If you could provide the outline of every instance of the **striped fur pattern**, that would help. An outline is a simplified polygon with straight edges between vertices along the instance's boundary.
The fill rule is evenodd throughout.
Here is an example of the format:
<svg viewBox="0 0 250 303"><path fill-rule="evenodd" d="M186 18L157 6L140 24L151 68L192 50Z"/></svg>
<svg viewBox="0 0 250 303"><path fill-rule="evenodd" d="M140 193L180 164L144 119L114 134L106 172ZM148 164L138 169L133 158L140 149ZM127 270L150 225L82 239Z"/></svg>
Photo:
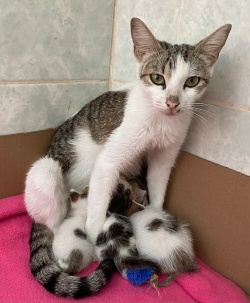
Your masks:
<svg viewBox="0 0 250 303"><path fill-rule="evenodd" d="M80 271L87 266L94 257L94 246L88 239L85 229L86 216L87 212L87 194L88 190L86 187L81 193L71 190L70 195L71 209L62 224L54 232L43 224L38 223L34 223L31 233L30 244L31 255L30 256L30 262L31 270L36 279L49 291L59 296L65 297L76 298L84 297L96 293L99 289L105 285L112 274L117 268L121 271L125 268L140 268L146 266L154 266L155 263L139 257L136 248L131 225L126 217L116 214L112 214L109 212L103 232L99 235L96 245L97 249L97 259L101 262L96 271L87 277L81 278L68 275ZM139 204L147 204L146 191L141 187L138 179L128 180L121 176L117 191L111 202L110 209L123 214L134 213L142 208L138 205L134 206L133 200Z"/></svg>
<svg viewBox="0 0 250 303"><path fill-rule="evenodd" d="M140 173L140 166L144 159L148 165L147 175L149 200L157 209L162 209L166 190L171 171L189 128L192 116L196 117L204 111L193 106L205 91L213 71L213 66L219 56L220 52L226 41L232 25L226 24L195 45L174 45L157 40L145 24L137 18L132 18L131 23L131 32L134 48L134 52L138 65L138 81L119 91L106 93L86 104L79 112L59 126L53 139L46 157L35 162L27 175L25 193L25 203L30 216L37 222L44 224L52 229L58 227L64 218L67 211L66 202L64 198L71 188L79 190L86 186L90 185L88 214L86 226L91 242L95 241L104 224L109 203L113 192L118 182L120 174L133 175Z"/></svg>
<svg viewBox="0 0 250 303"><path fill-rule="evenodd" d="M98 236L96 242L96 253L99 260L105 260L106 258L113 259L116 266L118 270L122 273L128 269L132 269L151 268L157 271L158 269L157 263L151 260L140 255L139 254L137 249L132 226L128 218L121 215L115 214L110 214L106 220L104 225L103 230Z"/></svg>
<svg viewBox="0 0 250 303"><path fill-rule="evenodd" d="M30 262L31 270L36 279L50 292L62 297L75 298L82 298L96 293L104 286L105 286L112 274L116 269L114 263L111 259L107 259L103 260L95 271L87 277L81 277L71 276L67 273L63 272L59 266L52 250L53 233L49 228L42 224L38 223L34 223L32 228L30 242L31 255L30 256Z"/></svg>

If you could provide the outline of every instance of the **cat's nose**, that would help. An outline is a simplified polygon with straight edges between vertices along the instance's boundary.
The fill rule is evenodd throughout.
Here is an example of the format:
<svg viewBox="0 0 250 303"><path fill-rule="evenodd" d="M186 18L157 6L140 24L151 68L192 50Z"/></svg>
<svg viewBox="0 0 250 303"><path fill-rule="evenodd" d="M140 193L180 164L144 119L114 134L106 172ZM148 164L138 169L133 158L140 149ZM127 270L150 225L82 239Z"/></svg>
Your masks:
<svg viewBox="0 0 250 303"><path fill-rule="evenodd" d="M167 100L166 104L168 108L174 110L172 109L176 109L179 105L181 103L177 102L173 102L169 100Z"/></svg>
<svg viewBox="0 0 250 303"><path fill-rule="evenodd" d="M179 100L178 96L174 95L169 95L171 96L167 97L166 104L168 108L172 110L177 108L178 107L180 103L179 104Z"/></svg>

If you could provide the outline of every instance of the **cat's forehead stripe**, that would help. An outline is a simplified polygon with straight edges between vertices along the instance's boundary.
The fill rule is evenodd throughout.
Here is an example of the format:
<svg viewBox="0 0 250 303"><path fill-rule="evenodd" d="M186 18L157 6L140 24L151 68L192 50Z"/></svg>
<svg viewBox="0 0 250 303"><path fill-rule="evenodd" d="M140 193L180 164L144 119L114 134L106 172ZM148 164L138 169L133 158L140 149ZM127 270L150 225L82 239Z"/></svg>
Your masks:
<svg viewBox="0 0 250 303"><path fill-rule="evenodd" d="M162 73L169 72L169 77L172 73L177 67L177 61L180 56L183 60L183 61L188 63L192 57L192 52L195 48L193 46L185 44L179 45L172 45L168 43L160 41L159 43L161 44L162 50L161 52L152 54L148 57L145 60L141 65L140 74L142 76L153 73Z"/></svg>

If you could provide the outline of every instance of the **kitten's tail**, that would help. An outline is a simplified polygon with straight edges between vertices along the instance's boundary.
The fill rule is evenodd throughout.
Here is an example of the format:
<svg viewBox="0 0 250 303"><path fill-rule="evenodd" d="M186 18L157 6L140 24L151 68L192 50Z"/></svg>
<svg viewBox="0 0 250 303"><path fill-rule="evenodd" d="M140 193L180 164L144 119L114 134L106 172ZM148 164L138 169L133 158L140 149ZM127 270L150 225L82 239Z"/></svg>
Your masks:
<svg viewBox="0 0 250 303"><path fill-rule="evenodd" d="M110 259L104 259L93 273L86 277L71 276L63 271L58 265L54 256L52 249L53 233L49 228L42 224L38 223L34 223L32 229L30 241L30 249L31 253L30 258L30 262L31 270L36 279L50 292L62 297L75 298L82 298L96 293L104 286L105 286L112 274L116 269L114 262Z"/></svg>

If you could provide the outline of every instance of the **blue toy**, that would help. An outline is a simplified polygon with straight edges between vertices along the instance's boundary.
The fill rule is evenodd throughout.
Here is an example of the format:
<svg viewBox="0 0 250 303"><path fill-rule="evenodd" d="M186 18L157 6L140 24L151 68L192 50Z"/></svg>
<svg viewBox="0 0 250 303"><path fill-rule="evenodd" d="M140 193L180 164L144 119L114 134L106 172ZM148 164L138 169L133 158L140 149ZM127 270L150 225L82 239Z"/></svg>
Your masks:
<svg viewBox="0 0 250 303"><path fill-rule="evenodd" d="M171 275L167 277L163 283L159 283L158 279L159 277L158 276L152 268L144 268L140 269L130 269L124 270L122 274L124 278L125 278L132 284L136 286L139 286L147 282L152 286L155 288L163 287L169 285L176 277L176 275Z"/></svg>
<svg viewBox="0 0 250 303"><path fill-rule="evenodd" d="M128 269L123 272L123 276L128 279L128 281L132 284L136 286L139 286L145 283L150 281L155 272L152 268L143 268L141 269Z"/></svg>

